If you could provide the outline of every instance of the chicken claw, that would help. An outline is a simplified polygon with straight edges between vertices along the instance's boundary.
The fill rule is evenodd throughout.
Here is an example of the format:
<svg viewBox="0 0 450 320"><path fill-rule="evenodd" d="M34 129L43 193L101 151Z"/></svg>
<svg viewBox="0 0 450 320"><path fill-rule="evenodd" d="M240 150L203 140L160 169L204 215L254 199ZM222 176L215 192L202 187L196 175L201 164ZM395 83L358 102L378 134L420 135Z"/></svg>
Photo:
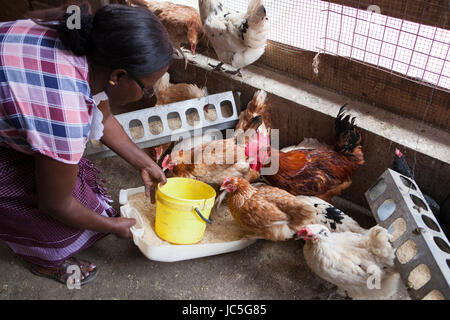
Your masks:
<svg viewBox="0 0 450 320"><path fill-rule="evenodd" d="M235 75L242 78L242 74L240 69L238 69L234 71L228 70L225 71L225 72L230 74Z"/></svg>
<svg viewBox="0 0 450 320"><path fill-rule="evenodd" d="M214 66L213 64L209 63L208 65L214 68L213 69L212 71L224 71L224 68L221 66L225 63L221 62L220 63Z"/></svg>

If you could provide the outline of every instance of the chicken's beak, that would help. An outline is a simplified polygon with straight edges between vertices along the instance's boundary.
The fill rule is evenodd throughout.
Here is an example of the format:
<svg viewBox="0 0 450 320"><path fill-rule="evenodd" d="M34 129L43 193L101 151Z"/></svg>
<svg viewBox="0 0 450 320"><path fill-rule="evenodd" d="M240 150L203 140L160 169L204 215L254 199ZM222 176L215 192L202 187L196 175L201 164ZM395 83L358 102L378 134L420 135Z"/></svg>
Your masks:
<svg viewBox="0 0 450 320"><path fill-rule="evenodd" d="M294 237L295 240L303 239L304 240L316 240L317 238L312 232L310 229L306 228L301 228L303 229L298 230Z"/></svg>

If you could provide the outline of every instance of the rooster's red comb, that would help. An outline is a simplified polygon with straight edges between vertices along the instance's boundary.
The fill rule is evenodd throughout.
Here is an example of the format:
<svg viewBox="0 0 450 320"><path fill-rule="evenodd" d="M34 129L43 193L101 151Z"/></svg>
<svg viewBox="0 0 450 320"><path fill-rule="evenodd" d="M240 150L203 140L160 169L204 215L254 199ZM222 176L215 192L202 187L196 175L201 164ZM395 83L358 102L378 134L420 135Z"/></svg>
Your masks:
<svg viewBox="0 0 450 320"><path fill-rule="evenodd" d="M162 163L162 165L161 163L163 169L166 168L170 167L169 166L169 163L170 155L166 155Z"/></svg>

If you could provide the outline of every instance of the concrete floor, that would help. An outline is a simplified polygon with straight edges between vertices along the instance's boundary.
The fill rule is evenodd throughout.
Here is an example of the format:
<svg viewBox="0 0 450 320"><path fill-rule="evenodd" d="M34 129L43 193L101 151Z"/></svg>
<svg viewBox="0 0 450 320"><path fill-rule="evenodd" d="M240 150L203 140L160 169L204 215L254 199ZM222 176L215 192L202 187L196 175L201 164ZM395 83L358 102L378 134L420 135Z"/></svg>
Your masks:
<svg viewBox="0 0 450 320"><path fill-rule="evenodd" d="M337 293L336 287L314 275L307 266L302 255L302 241L292 241L277 243L262 240L241 251L198 259L171 263L155 262L146 259L131 240L124 240L110 235L78 255L96 264L100 270L97 279L78 290L69 290L66 286L49 279L37 277L28 271L22 262L5 245L0 245L0 299L346 299ZM117 210L119 189L141 186L141 182L137 172L129 165L121 159L116 157L93 161L102 171L108 182L107 187L114 200L114 206Z"/></svg>

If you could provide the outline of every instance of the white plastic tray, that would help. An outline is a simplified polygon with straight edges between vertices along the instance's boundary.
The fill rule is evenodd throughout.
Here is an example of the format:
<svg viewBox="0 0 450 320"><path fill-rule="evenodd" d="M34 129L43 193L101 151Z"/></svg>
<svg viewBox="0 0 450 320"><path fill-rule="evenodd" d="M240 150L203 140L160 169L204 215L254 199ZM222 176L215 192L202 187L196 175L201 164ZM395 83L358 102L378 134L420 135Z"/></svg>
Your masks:
<svg viewBox="0 0 450 320"><path fill-rule="evenodd" d="M119 201L121 206L120 208L120 212L123 217L132 218L136 219L136 224L130 228L133 236L133 240L135 244L148 259L156 261L171 262L186 260L214 255L236 251L243 249L256 242L256 239L246 239L228 242L205 244L181 245L173 245L168 243L163 245L154 245L150 244L144 240L144 229L142 226L142 219L135 208L134 211L128 201L128 197L145 191L144 187L123 190L120 190Z"/></svg>

